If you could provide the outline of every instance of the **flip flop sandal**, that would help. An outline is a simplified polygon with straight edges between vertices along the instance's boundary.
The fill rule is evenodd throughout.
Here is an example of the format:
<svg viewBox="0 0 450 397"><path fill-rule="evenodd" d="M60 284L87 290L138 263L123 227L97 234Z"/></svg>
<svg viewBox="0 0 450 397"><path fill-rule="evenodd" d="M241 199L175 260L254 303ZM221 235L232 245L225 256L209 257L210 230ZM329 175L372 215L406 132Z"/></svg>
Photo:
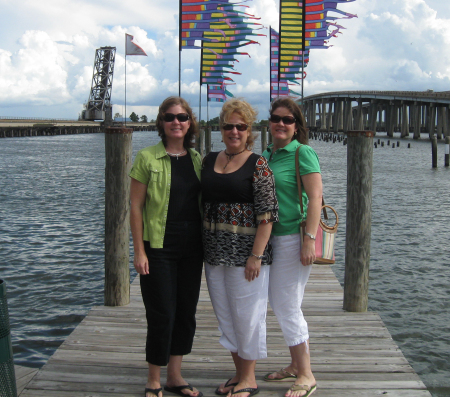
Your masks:
<svg viewBox="0 0 450 397"><path fill-rule="evenodd" d="M251 397L259 393L259 388L247 388L241 389L237 391L233 390L235 389L233 387L231 395L242 393L251 393L246 397Z"/></svg>
<svg viewBox="0 0 450 397"><path fill-rule="evenodd" d="M186 385L170 387L166 385L164 388L165 391L173 393L183 397L190 397L190 395L186 393L183 393L182 390L187 389L193 391L193 387L189 384ZM199 391L196 397L203 397L203 393Z"/></svg>
<svg viewBox="0 0 450 397"><path fill-rule="evenodd" d="M289 372L282 368L280 371L273 372L269 373L264 376L263 380L269 382L275 382L292 381L292 379L297 379L297 376ZM269 375L272 375L275 374L276 378L269 378Z"/></svg>
<svg viewBox="0 0 450 397"><path fill-rule="evenodd" d="M237 386L238 382L233 383L229 383L232 378L228 379L224 386L224 388L231 387ZM222 392L219 390L220 386L215 390L215 394L221 396L228 395L229 391L225 392Z"/></svg>
<svg viewBox="0 0 450 397"><path fill-rule="evenodd" d="M162 390L162 388L154 389L149 388L145 388L144 397L147 397L147 393L149 393L149 392L153 394L157 397L159 397L159 392L163 391Z"/></svg>
<svg viewBox="0 0 450 397"><path fill-rule="evenodd" d="M316 391L317 387L316 385L311 386L307 385L299 384L301 385L293 384L290 388L289 390L292 391L298 391L300 390L308 392L300 397L308 397Z"/></svg>

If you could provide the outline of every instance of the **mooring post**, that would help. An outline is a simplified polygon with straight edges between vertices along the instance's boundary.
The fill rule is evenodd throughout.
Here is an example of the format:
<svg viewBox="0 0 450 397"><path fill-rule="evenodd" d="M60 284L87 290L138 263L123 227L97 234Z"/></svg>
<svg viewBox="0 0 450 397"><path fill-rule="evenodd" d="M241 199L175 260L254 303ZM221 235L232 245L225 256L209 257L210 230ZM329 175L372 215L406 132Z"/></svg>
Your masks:
<svg viewBox="0 0 450 397"><path fill-rule="evenodd" d="M4 281L0 278L0 396L5 397L17 397L17 388L16 384L14 363L10 331L10 324L9 317L6 294L6 286Z"/></svg>
<svg viewBox="0 0 450 397"><path fill-rule="evenodd" d="M105 306L121 306L129 304L130 300L129 240L130 236L129 227L130 205L129 201L130 179L128 175L131 166L132 156L132 135L133 129L121 127L106 127L105 132L105 157L106 161L105 170L105 277L104 300Z"/></svg>
<svg viewBox="0 0 450 397"><path fill-rule="evenodd" d="M261 129L261 152L263 152L266 150L267 146L267 128L266 126L262 126Z"/></svg>
<svg viewBox="0 0 450 397"><path fill-rule="evenodd" d="M211 126L207 126L205 129L204 140L205 138L205 155L206 155L211 152L211 130L212 130Z"/></svg>
<svg viewBox="0 0 450 397"><path fill-rule="evenodd" d="M368 290L370 255L371 224L372 188L373 154L373 141L374 133L370 131L350 131L346 134L348 138L347 149L347 196L346 229L345 267L344 288L344 310L355 312L366 312L368 305Z"/></svg>
<svg viewBox="0 0 450 397"><path fill-rule="evenodd" d="M437 137L436 135L432 135L431 137L432 149L432 168L437 168Z"/></svg>
<svg viewBox="0 0 450 397"><path fill-rule="evenodd" d="M450 136L446 136L445 139L445 166L447 167L449 166L449 162L450 146Z"/></svg>

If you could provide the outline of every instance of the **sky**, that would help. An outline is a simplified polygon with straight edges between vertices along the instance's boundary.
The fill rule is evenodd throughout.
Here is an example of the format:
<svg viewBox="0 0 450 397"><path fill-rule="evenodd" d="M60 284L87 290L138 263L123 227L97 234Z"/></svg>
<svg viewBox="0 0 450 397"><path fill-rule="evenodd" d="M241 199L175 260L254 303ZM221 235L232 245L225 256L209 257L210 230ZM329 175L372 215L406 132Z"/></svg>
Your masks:
<svg viewBox="0 0 450 397"><path fill-rule="evenodd" d="M89 97L96 49L105 46L117 47L111 98L113 105L113 113L125 114L125 33L130 33L149 56L126 56L126 114L133 112L150 120L156 117L158 107L164 98L178 93L179 56L178 45L178 0L95 0L0 0L2 23L0 27L0 117L33 117L77 119ZM339 8L359 17L335 21L346 28L337 37L330 40L331 48L311 50L304 87L304 96L332 91L365 90L450 91L450 0L356 0L345 4L339 4ZM261 43L244 47L250 56L240 56L235 69L243 74L233 78L236 84L228 87L234 96L246 98L259 112L259 119L267 118L269 103L269 26L278 27L278 0L251 0L245 4L267 29L261 30L268 36L256 38ZM201 119L213 118L220 113L221 103L206 103L206 86L202 88L202 109L199 113L200 94L199 77L200 51L190 49L181 52L181 93Z"/></svg>

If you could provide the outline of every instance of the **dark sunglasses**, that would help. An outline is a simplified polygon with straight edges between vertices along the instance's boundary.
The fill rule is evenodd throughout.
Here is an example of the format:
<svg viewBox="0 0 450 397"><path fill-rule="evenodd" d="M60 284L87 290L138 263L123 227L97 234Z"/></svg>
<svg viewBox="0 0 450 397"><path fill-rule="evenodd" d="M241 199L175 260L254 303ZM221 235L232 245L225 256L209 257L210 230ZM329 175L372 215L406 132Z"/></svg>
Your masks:
<svg viewBox="0 0 450 397"><path fill-rule="evenodd" d="M278 115L271 115L269 119L272 123L278 123L282 120L285 125L290 125L295 123L296 119L294 117L290 116L284 116L282 117Z"/></svg>
<svg viewBox="0 0 450 397"><path fill-rule="evenodd" d="M186 122L190 118L188 114L184 113L179 113L175 115L176 114L169 113L165 113L163 116L163 120L166 122L173 122L175 118L180 122Z"/></svg>
<svg viewBox="0 0 450 397"><path fill-rule="evenodd" d="M248 129L248 125L246 124L241 123L235 124L228 123L223 125L223 129L228 131L232 130L235 126L238 131L245 131Z"/></svg>

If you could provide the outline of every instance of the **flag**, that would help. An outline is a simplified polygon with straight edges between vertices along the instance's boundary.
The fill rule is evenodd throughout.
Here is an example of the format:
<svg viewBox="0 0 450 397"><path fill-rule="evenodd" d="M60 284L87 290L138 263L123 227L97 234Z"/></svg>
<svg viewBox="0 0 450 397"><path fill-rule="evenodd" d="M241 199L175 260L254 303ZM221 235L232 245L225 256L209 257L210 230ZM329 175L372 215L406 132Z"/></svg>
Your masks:
<svg viewBox="0 0 450 397"><path fill-rule="evenodd" d="M134 36L127 34L126 35L126 49L125 54L128 55L141 55L148 56L145 52L139 45L134 42Z"/></svg>

